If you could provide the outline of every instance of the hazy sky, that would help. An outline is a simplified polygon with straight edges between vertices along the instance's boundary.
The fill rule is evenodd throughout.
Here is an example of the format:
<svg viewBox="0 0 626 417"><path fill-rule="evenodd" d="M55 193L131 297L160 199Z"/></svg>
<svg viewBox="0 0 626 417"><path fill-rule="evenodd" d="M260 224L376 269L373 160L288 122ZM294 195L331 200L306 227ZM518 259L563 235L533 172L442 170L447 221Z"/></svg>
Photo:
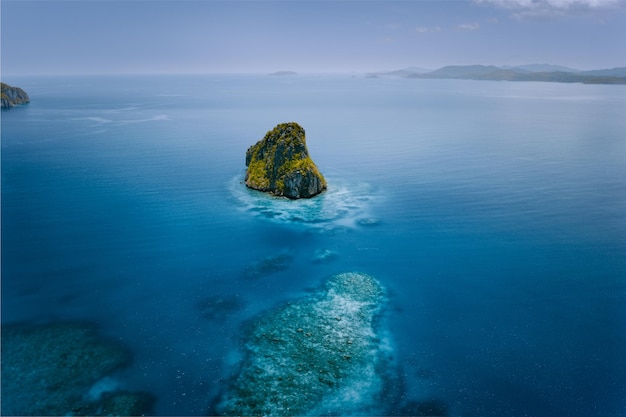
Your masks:
<svg viewBox="0 0 626 417"><path fill-rule="evenodd" d="M415 66L433 69L444 65L475 64L513 65L532 63L551 63L586 69L626 66L626 0L408 0L404 1L288 0L279 1L153 0L87 0L59 1L1 0L1 63L3 75L33 74L148 72L266 72L285 70L304 72L364 72Z"/></svg>

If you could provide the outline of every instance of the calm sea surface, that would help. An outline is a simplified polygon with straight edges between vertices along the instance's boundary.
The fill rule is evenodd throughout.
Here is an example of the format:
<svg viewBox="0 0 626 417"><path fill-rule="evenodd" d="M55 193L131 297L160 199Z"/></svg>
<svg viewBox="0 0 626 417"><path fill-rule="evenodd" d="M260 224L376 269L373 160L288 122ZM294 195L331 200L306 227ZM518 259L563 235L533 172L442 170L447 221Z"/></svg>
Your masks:
<svg viewBox="0 0 626 417"><path fill-rule="evenodd" d="M377 277L391 294L387 320L401 372L396 387L406 402L437 401L453 416L626 416L626 90L623 86L299 76L149 76L27 78L3 80L26 89L33 103L2 112L2 323L86 320L98 322L103 333L123 341L134 353L133 366L115 377L122 388L150 391L158 398L156 413L163 415L205 415L238 362L242 322L286 300L297 299L331 275L355 270ZM309 152L329 182L328 192L311 201L276 200L244 188L245 150L279 122L297 121L306 129Z"/></svg>

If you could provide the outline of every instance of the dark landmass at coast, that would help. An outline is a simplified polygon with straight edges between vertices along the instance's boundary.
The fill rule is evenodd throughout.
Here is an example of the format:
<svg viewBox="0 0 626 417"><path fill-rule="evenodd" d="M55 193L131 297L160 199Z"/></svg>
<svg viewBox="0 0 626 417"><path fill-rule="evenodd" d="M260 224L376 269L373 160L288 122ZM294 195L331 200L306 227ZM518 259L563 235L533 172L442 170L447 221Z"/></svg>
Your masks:
<svg viewBox="0 0 626 417"><path fill-rule="evenodd" d="M20 104L25 104L31 102L26 92L20 88L11 86L5 83L1 83L1 108L10 108Z"/></svg>
<svg viewBox="0 0 626 417"><path fill-rule="evenodd" d="M480 65L469 65L465 66L446 66L433 71L415 71L410 68L392 71L366 74L369 78L386 77L394 77L418 79L461 79L503 81L529 81L575 83L592 84L626 84L626 67L586 71L579 71L574 69L550 65L530 65L514 67L503 67Z"/></svg>

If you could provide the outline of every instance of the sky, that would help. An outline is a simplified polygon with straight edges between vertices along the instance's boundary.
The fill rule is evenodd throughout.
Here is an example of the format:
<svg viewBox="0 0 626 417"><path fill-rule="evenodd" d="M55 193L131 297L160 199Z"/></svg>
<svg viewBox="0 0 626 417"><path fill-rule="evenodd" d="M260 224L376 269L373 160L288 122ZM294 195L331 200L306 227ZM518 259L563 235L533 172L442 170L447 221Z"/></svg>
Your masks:
<svg viewBox="0 0 626 417"><path fill-rule="evenodd" d="M340 72L356 73L399 69L411 66L434 69L447 65L489 64L493 65L556 64L585 70L626 66L626 0L346 0L225 0L2 0L0 4L1 22L1 70L3 75L37 75L133 73L264 73L289 70L305 73Z"/></svg>

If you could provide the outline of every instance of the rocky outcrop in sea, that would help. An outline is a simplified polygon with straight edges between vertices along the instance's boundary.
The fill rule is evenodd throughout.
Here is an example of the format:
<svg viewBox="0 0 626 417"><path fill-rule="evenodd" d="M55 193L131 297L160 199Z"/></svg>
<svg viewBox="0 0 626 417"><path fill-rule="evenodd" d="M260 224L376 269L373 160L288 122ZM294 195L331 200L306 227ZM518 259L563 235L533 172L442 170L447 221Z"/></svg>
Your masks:
<svg viewBox="0 0 626 417"><path fill-rule="evenodd" d="M10 108L16 105L28 103L31 102L26 92L20 88L11 86L5 83L1 83L1 108Z"/></svg>
<svg viewBox="0 0 626 417"><path fill-rule="evenodd" d="M215 410L221 415L270 415L274 416L297 415L380 415L384 413L385 400L395 368L390 339L381 323L381 313L387 299L384 288L371 276L359 273L342 273L329 279L324 287L303 299L288 303L265 314L250 325L245 341L244 354L239 370Z"/></svg>
<svg viewBox="0 0 626 417"><path fill-rule="evenodd" d="M274 129L268 132L265 137L247 150L246 155L246 162L247 170L244 183L250 188L293 199L313 197L326 189L327 183L310 157L306 145L304 129L295 122L278 124Z"/></svg>

